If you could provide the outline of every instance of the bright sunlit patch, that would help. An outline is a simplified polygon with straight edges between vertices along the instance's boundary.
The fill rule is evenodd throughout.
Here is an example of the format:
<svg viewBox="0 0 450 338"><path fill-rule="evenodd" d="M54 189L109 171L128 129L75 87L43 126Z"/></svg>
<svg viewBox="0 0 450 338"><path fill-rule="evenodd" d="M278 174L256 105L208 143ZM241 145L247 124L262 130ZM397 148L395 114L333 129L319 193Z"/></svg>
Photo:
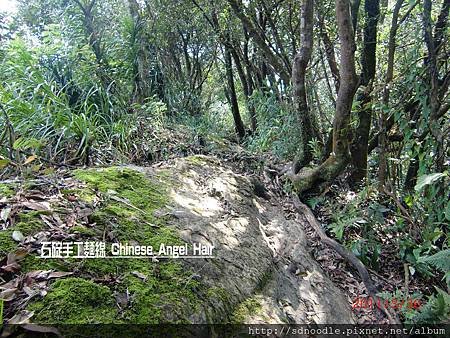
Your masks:
<svg viewBox="0 0 450 338"><path fill-rule="evenodd" d="M16 5L16 1L14 0L0 0L0 12L6 12L11 13L15 12L17 8Z"/></svg>

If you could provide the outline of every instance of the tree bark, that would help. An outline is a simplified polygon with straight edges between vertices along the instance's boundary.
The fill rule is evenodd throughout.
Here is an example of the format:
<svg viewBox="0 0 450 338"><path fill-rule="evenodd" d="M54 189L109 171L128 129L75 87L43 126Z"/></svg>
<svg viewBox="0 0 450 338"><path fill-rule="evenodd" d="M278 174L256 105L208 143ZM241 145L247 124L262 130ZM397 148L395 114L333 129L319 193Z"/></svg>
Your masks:
<svg viewBox="0 0 450 338"><path fill-rule="evenodd" d="M231 107L232 111L233 118L235 123L235 129L238 137L241 141L245 136L245 130L244 126L239 110L235 87L234 80L232 65L232 58L230 48L228 45L225 45L225 62L226 72L228 87L228 94Z"/></svg>
<svg viewBox="0 0 450 338"><path fill-rule="evenodd" d="M358 101L360 102L361 108L358 113L359 123L355 131L355 134L351 149L352 153L352 157L353 171L350 179L353 184L361 183L363 179L367 177L367 167L368 149L369 135L372 115L371 100L371 92L372 82L375 76L376 64L377 28L379 13L379 0L365 0L365 9L366 17L364 29L364 44L361 58L362 72L360 79L360 83L363 87L361 92L358 96Z"/></svg>
<svg viewBox="0 0 450 338"><path fill-rule="evenodd" d="M396 46L396 35L398 27L398 19L400 10L404 1L405 0L397 0L393 13L391 26L389 35L388 48L388 54L387 69L383 93L383 106L387 107L389 103L390 92L389 85L393 78L394 59ZM387 121L385 112L382 110L380 114L379 125L380 125L379 144L379 160L378 181L379 191L384 191L384 188L386 180L387 170L387 161L386 157L387 147Z"/></svg>
<svg viewBox="0 0 450 338"><path fill-rule="evenodd" d="M134 81L133 100L134 102L143 103L145 99L151 95L150 82L147 75L149 72L150 64L149 66L150 57L144 34L145 29L140 10L137 0L128 0L130 14L133 20L134 25L133 32L135 39L134 43L137 45L135 58L133 61L133 71Z"/></svg>
<svg viewBox="0 0 450 338"><path fill-rule="evenodd" d="M336 0L336 17L338 25L338 31L341 45L340 62L340 76L341 82L336 103L336 110L333 125L333 151L327 159L319 166L310 170L303 170L296 174L289 175L297 192L302 193L321 183L329 183L337 177L345 168L349 161L349 142L348 137L350 125L350 117L353 98L355 94L358 82L355 66L355 55L356 48L352 23L349 0Z"/></svg>
<svg viewBox="0 0 450 338"><path fill-rule="evenodd" d="M314 15L313 0L304 0L302 6L301 23L301 37L300 41L301 49L297 53L294 58L292 69L292 80L294 104L297 111L302 141L302 147L301 154L294 165L298 170L312 161L312 153L309 144L313 137L313 132L311 114L307 103L306 84L306 70L312 55L313 39L313 21Z"/></svg>

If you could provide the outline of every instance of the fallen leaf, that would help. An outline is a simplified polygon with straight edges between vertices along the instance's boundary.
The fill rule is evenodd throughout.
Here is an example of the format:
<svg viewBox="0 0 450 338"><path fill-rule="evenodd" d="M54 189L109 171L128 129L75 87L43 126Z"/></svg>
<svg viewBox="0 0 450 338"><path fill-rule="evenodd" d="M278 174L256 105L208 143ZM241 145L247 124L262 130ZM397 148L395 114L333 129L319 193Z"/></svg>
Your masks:
<svg viewBox="0 0 450 338"><path fill-rule="evenodd" d="M23 291L30 297L32 297L37 295L41 292L38 290L36 290L31 288L27 286L25 286L22 288L22 292Z"/></svg>
<svg viewBox="0 0 450 338"><path fill-rule="evenodd" d="M30 318L34 315L34 312L25 310L22 310L14 316L8 321L8 324L24 324L28 323Z"/></svg>
<svg viewBox="0 0 450 338"><path fill-rule="evenodd" d="M12 209L9 207L5 207L7 208L3 208L0 213L0 218L5 222L7 221L10 215Z"/></svg>
<svg viewBox="0 0 450 338"><path fill-rule="evenodd" d="M12 258L14 262L19 261L26 257L28 255L29 251L29 250L24 248L20 248L18 249L17 249L13 252L9 254L8 255L8 265L10 261L10 258L12 261Z"/></svg>
<svg viewBox="0 0 450 338"><path fill-rule="evenodd" d="M116 293L115 296L116 301L120 308L124 308L128 305L129 301L127 293L123 292L121 293Z"/></svg>
<svg viewBox="0 0 450 338"><path fill-rule="evenodd" d="M76 224L76 220L77 220L76 214L72 213L73 214L69 214L65 219L66 224L68 227L72 227Z"/></svg>
<svg viewBox="0 0 450 338"><path fill-rule="evenodd" d="M13 240L17 242L21 242L26 237L22 234L23 233L17 230L15 230L14 232L13 230L12 236Z"/></svg>
<svg viewBox="0 0 450 338"><path fill-rule="evenodd" d="M77 196L73 194L70 194L66 196L66 199L71 202L75 202L77 200Z"/></svg>
<svg viewBox="0 0 450 338"><path fill-rule="evenodd" d="M14 262L15 263L8 264L4 266L1 267L2 270L8 272L16 272L20 270L20 265L18 263Z"/></svg>
<svg viewBox="0 0 450 338"><path fill-rule="evenodd" d="M48 276L47 278L49 279L54 278L59 278L71 275L74 273L72 272L51 272Z"/></svg>
<svg viewBox="0 0 450 338"><path fill-rule="evenodd" d="M137 271L132 271L131 274L143 280L144 282L147 278L147 276Z"/></svg>
<svg viewBox="0 0 450 338"><path fill-rule="evenodd" d="M30 163L34 161L37 157L36 155L32 155L30 156L24 161L23 165L25 165Z"/></svg>
<svg viewBox="0 0 450 338"><path fill-rule="evenodd" d="M7 289L1 292L0 293L0 299L4 301L8 302L12 300L16 297L16 291L19 289L15 288L10 288L12 289Z"/></svg>
<svg viewBox="0 0 450 338"><path fill-rule="evenodd" d="M22 202L21 205L29 209L37 211L51 211L50 204L47 202L35 202L29 201L27 202Z"/></svg>
<svg viewBox="0 0 450 338"><path fill-rule="evenodd" d="M4 290L13 288L17 288L19 286L20 282L19 278L16 278L3 285L0 285L0 289Z"/></svg>
<svg viewBox="0 0 450 338"><path fill-rule="evenodd" d="M94 211L92 210L94 209L89 208L85 208L77 211L77 216L80 218L88 217L88 216L92 215Z"/></svg>

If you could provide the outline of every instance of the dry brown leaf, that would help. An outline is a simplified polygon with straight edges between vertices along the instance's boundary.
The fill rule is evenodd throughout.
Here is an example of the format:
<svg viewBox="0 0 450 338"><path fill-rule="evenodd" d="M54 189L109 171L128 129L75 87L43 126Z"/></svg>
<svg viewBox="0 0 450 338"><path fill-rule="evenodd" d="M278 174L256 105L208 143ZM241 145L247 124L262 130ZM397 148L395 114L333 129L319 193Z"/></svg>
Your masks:
<svg viewBox="0 0 450 338"><path fill-rule="evenodd" d="M11 207L6 207L1 210L0 215L1 221L2 219L5 223L8 220L12 209Z"/></svg>
<svg viewBox="0 0 450 338"><path fill-rule="evenodd" d="M69 227L73 227L76 223L76 218L77 220L76 214L72 214L74 213L70 214L65 218L66 225Z"/></svg>
<svg viewBox="0 0 450 338"><path fill-rule="evenodd" d="M94 210L90 208L85 208L77 211L77 215L80 219L81 218L87 217L93 214Z"/></svg>
<svg viewBox="0 0 450 338"><path fill-rule="evenodd" d="M14 262L15 263L8 264L4 266L1 267L2 270L8 272L16 272L20 270L20 265L18 263Z"/></svg>
<svg viewBox="0 0 450 338"><path fill-rule="evenodd" d="M22 202L21 205L29 209L37 211L51 211L50 204L49 202L41 202L29 201L27 202Z"/></svg>
<svg viewBox="0 0 450 338"><path fill-rule="evenodd" d="M59 227L62 227L64 224L60 217L58 216L60 215L55 214L54 213L53 218L56 222Z"/></svg>
<svg viewBox="0 0 450 338"><path fill-rule="evenodd" d="M12 237L14 241L19 242L24 241L22 240L26 237L22 234L22 232L18 230L14 230L12 234Z"/></svg>
<svg viewBox="0 0 450 338"><path fill-rule="evenodd" d="M14 263L12 262L17 262L23 259L28 255L29 251L28 249L22 248L18 248L13 252L8 254L7 259L7 264Z"/></svg>
<svg viewBox="0 0 450 338"><path fill-rule="evenodd" d="M66 196L66 199L71 202L74 202L78 200L76 199L78 199L76 195L70 194Z"/></svg>
<svg viewBox="0 0 450 338"><path fill-rule="evenodd" d="M55 226L53 225L51 221L53 219L49 216L45 215L40 215L40 217L44 223L48 225L50 228L54 228Z"/></svg>
<svg viewBox="0 0 450 338"><path fill-rule="evenodd" d="M18 278L14 278L16 279L11 280L5 284L1 285L0 284L0 289L4 290L13 288L17 288L18 287L20 283L20 279Z"/></svg>
<svg viewBox="0 0 450 338"><path fill-rule="evenodd" d="M144 282L147 278L147 276L146 275L141 273L137 271L132 271L131 274L143 280Z"/></svg>
<svg viewBox="0 0 450 338"><path fill-rule="evenodd" d="M36 155L32 155L30 156L24 161L23 165L26 165L34 161L34 159L35 161L37 157Z"/></svg>
<svg viewBox="0 0 450 338"><path fill-rule="evenodd" d="M72 272L51 272L48 276L47 278L49 279L54 278L59 278L71 275L74 273Z"/></svg>
<svg viewBox="0 0 450 338"><path fill-rule="evenodd" d="M25 286L22 288L22 292L23 291L28 295L26 296L33 297L39 294L40 292L39 290L33 289L27 286Z"/></svg>
<svg viewBox="0 0 450 338"><path fill-rule="evenodd" d="M28 323L30 318L34 315L34 312L25 310L22 310L14 316L8 321L8 324L24 324Z"/></svg>
<svg viewBox="0 0 450 338"><path fill-rule="evenodd" d="M0 293L0 299L4 301L8 302L12 300L16 297L16 293L18 289L16 288L10 288L12 289L7 289L1 292Z"/></svg>

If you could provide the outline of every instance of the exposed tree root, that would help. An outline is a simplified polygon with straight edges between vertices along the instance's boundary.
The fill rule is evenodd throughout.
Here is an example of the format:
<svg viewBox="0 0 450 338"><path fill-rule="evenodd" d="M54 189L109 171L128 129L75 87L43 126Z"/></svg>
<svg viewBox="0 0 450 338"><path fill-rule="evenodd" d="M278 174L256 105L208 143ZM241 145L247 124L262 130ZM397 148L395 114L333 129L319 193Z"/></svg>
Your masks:
<svg viewBox="0 0 450 338"><path fill-rule="evenodd" d="M391 324L402 324L397 315L397 314L391 311L384 306L384 301L380 299L377 295L378 292L365 266L353 253L347 250L340 244L334 240L328 237L311 211L306 205L301 202L298 196L293 196L293 203L298 212L303 214L308 222L320 237L321 241L334 250L355 268L356 268L366 288L369 295L387 317Z"/></svg>

